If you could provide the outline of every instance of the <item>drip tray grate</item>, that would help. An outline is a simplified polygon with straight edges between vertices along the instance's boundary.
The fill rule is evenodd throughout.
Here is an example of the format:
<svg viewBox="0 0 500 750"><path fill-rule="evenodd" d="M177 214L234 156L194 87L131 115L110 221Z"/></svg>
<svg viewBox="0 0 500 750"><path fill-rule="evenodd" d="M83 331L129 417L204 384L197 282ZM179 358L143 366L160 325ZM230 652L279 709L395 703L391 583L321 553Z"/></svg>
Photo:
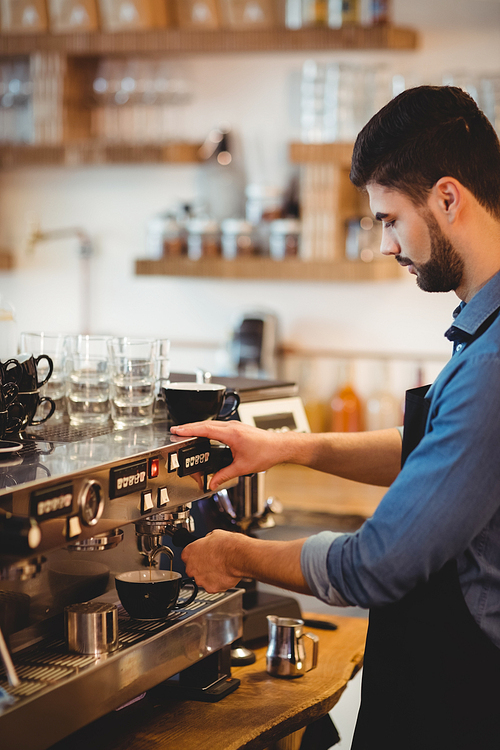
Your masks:
<svg viewBox="0 0 500 750"><path fill-rule="evenodd" d="M92 438L111 433L115 429L113 424L110 420L102 425L87 425L75 426L66 421L52 425L46 424L36 428L36 432L27 433L28 437L43 441L69 443Z"/></svg>
<svg viewBox="0 0 500 750"><path fill-rule="evenodd" d="M13 661L21 683L16 687L10 686L4 671L0 668L0 687L5 689L17 702L66 679L72 678L78 673L95 666L99 663L99 657L68 653L65 640L49 636L13 654ZM195 600L186 608L173 611L168 618L161 620L143 621L133 620L118 603L119 647L115 655L166 630L175 624L200 613L211 606L225 599L227 593L211 594L200 590Z"/></svg>

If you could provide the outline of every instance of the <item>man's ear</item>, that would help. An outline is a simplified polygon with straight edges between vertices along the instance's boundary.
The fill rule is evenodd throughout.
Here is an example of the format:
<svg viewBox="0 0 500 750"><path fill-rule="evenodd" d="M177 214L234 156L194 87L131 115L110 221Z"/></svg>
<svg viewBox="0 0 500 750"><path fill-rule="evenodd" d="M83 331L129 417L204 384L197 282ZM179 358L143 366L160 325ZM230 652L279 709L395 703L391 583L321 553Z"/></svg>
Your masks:
<svg viewBox="0 0 500 750"><path fill-rule="evenodd" d="M438 180L433 187L431 193L431 201L434 205L434 207L450 224L454 221L463 201L462 187L458 181L453 178L447 177L443 177Z"/></svg>

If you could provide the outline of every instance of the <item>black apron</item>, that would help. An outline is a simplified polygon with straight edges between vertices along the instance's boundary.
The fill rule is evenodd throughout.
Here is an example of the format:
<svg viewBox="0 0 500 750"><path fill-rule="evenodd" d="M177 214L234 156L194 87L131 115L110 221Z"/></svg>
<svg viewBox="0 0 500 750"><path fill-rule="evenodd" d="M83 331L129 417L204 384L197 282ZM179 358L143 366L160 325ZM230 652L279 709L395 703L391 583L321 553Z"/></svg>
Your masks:
<svg viewBox="0 0 500 750"><path fill-rule="evenodd" d="M351 750L464 750L500 750L500 651L476 624L465 603L459 582L456 561L451 560L425 583L418 586L398 602L371 610L364 661L361 704ZM429 405L425 397L429 385L407 391L402 456L402 464L424 435Z"/></svg>

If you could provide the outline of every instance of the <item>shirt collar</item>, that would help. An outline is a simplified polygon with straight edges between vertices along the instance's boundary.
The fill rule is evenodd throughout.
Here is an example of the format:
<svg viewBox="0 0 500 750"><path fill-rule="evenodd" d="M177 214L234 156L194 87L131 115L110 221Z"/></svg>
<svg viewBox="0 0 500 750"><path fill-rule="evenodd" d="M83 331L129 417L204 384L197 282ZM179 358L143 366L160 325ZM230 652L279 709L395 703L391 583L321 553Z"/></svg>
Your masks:
<svg viewBox="0 0 500 750"><path fill-rule="evenodd" d="M468 304L461 302L459 306L453 311L454 323L444 334L450 341L459 341L468 342L475 335L482 324L494 313L500 308L500 270L472 298Z"/></svg>

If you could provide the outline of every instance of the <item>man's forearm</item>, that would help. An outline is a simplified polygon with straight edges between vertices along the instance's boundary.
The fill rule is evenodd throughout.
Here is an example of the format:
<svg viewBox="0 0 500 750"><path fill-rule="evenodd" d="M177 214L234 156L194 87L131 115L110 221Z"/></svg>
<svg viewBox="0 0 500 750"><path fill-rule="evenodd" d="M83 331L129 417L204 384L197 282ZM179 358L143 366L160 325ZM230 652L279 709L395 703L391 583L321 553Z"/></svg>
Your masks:
<svg viewBox="0 0 500 750"><path fill-rule="evenodd" d="M290 433L286 435L287 447L285 458L287 462L303 465L317 470L360 482L389 487L399 473L401 457L401 436L396 427L384 430L354 433Z"/></svg>

